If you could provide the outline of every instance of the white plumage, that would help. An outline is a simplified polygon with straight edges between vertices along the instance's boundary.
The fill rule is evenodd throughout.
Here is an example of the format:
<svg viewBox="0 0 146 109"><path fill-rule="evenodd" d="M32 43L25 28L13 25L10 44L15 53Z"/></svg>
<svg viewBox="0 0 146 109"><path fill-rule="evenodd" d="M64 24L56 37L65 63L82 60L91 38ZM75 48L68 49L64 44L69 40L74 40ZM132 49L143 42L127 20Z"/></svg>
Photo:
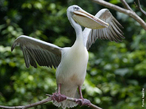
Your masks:
<svg viewBox="0 0 146 109"><path fill-rule="evenodd" d="M40 66L44 66L53 67L57 68L56 75L57 86L59 84L61 85L60 90L61 94L65 95L69 97L82 98L82 95L78 93L77 89L81 87L84 81L86 75L86 71L88 60L88 53L87 51L97 38L102 39L108 39L112 41L121 41L123 37L121 29L117 26L121 26L120 24L112 15L107 9L103 9L96 14L96 16L94 16L86 12L78 6L77 5L73 5L68 8L67 13L68 18L76 33L76 40L72 47L69 47L61 48L53 44L52 44L36 39L23 35L22 35L16 39L12 46L12 50L14 49L16 45L20 46L23 53L26 65L27 68L31 65L35 67L36 69L37 65L37 62ZM64 108L69 107L67 108L73 107L77 105L75 102L65 100L61 102L54 101L53 103L57 106ZM86 27L83 32L82 29L80 25Z"/></svg>

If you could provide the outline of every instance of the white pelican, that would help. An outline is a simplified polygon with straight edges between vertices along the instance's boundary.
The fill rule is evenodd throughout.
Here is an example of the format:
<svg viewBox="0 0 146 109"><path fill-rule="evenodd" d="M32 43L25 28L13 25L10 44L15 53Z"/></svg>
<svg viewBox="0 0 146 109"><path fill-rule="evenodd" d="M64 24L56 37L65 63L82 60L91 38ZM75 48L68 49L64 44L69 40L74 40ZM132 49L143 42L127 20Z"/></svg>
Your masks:
<svg viewBox="0 0 146 109"><path fill-rule="evenodd" d="M86 71L88 60L88 51L87 51L97 38L100 39L108 39L111 41L120 41L124 38L123 34L121 30L118 26L122 27L118 21L114 18L108 9L103 9L101 10L94 16L84 11L83 9L76 5L71 5L73 6L68 7L67 12L68 19L70 22L76 33L76 40L74 44L70 47L61 48L53 44L49 43L33 38L23 35L19 36L15 41L12 46L11 51L12 49L12 52L16 45L20 46L24 56L26 67L32 66L37 67L37 63L41 66L45 66L57 68L56 74L57 88L57 92L53 94L52 99L54 104L59 107L66 108L66 107L70 108L76 106L78 102L79 102L84 105L90 105L90 101L86 100L88 99L83 99L81 88L82 85L84 81L86 75ZM64 100L66 96L70 97L77 98L77 102L75 102ZM81 26L86 27L82 32L82 30ZM78 94L77 87L79 91L79 93Z"/></svg>

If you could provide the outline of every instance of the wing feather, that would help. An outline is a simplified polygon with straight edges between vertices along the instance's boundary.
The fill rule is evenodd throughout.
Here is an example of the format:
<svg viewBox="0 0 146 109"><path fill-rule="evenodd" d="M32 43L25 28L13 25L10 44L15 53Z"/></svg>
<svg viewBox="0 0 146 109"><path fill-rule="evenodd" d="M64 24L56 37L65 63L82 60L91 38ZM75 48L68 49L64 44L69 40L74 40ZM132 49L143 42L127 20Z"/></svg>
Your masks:
<svg viewBox="0 0 146 109"><path fill-rule="evenodd" d="M57 46L40 40L33 38L23 35L22 35L18 37L13 44L11 50L14 51L12 50L16 47L15 46L19 45L20 46L23 53L26 66L27 67L29 67L31 65L36 68L37 66L36 62L37 63L39 64L37 65L44 66L52 67L56 68L59 64L61 60L61 50L62 50L61 48Z"/></svg>
<svg viewBox="0 0 146 109"><path fill-rule="evenodd" d="M95 16L109 24L109 27L108 28L98 29L93 29L85 28L83 32L84 41L84 45L85 45L87 49L89 49L91 45L95 42L97 38L100 39L106 39L112 41L118 42L123 40L124 38L123 33L121 29L122 28L123 28L121 24L115 19L108 9L103 9L99 11Z"/></svg>

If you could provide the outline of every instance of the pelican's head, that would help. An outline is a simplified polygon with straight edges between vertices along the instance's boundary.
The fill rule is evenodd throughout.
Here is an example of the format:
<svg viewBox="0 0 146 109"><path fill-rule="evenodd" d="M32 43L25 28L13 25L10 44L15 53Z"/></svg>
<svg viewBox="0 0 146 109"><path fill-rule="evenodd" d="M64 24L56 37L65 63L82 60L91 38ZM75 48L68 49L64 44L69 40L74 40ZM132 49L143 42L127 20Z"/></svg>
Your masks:
<svg viewBox="0 0 146 109"><path fill-rule="evenodd" d="M69 21L72 17L74 21L84 27L90 28L93 29L98 29L105 28L109 26L109 24L92 15L85 11L80 7L76 5L71 5L73 6L68 7L67 12L67 14Z"/></svg>

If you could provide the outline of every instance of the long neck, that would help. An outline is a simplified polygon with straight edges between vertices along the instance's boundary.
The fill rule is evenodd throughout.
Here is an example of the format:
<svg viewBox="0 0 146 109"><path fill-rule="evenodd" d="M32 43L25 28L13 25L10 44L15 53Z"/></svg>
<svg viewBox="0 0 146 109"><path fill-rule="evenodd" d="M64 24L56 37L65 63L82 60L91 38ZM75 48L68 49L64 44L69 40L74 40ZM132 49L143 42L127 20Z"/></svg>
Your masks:
<svg viewBox="0 0 146 109"><path fill-rule="evenodd" d="M77 24L71 17L70 22L76 33L76 40L74 44L74 45L79 44L80 46L84 45L83 42L83 38L82 29L80 25L78 24Z"/></svg>

